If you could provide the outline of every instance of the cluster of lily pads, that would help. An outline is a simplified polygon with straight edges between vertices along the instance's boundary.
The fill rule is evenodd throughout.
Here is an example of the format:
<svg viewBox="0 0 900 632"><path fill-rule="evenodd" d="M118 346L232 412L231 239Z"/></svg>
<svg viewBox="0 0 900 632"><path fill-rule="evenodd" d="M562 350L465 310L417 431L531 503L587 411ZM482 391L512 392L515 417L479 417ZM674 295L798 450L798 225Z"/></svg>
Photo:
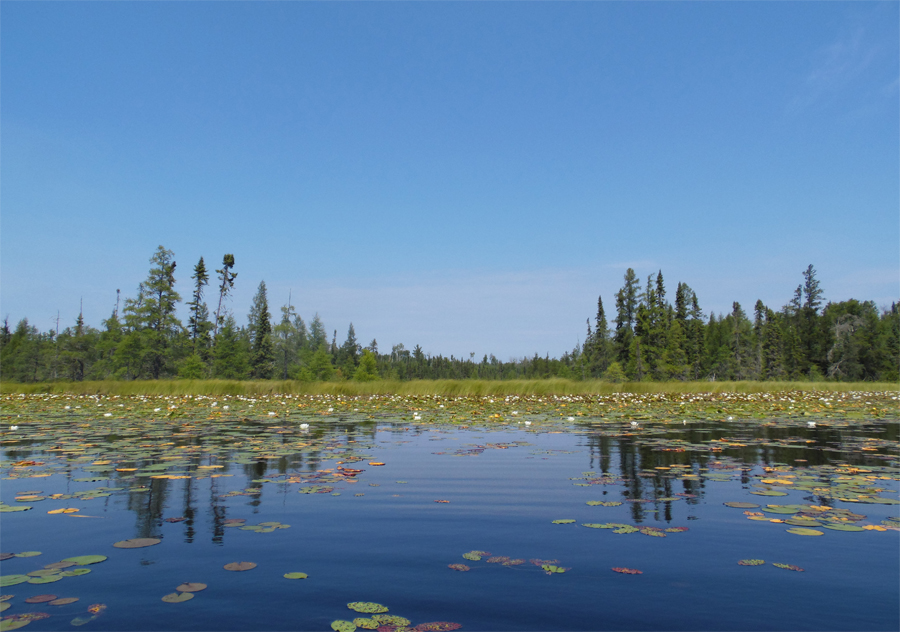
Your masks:
<svg viewBox="0 0 900 632"><path fill-rule="evenodd" d="M742 566L761 566L765 564L765 561L761 559L741 559L737 563ZM772 563L772 565L778 568L799 572L803 572L804 569L794 565L779 563Z"/></svg>
<svg viewBox="0 0 900 632"><path fill-rule="evenodd" d="M492 556L489 551L473 550L461 555L464 559L475 562L483 560L488 564L496 564L507 567L516 567L526 564L526 560L519 558L512 558L508 556ZM558 566L558 560L531 559L527 561L533 565L541 568L547 575L560 574L572 569L570 568ZM447 565L450 569L463 572L472 570L469 565L458 563L454 563Z"/></svg>
<svg viewBox="0 0 900 632"><path fill-rule="evenodd" d="M352 620L336 620L332 622L331 627L336 632L353 632L357 629L370 630L377 630L381 632L451 632L462 627L459 623L444 621L430 622L412 625L410 620L402 616L386 614L389 610L386 606L372 602L353 602L346 604L349 609L358 613L372 615L368 617L357 617Z"/></svg>

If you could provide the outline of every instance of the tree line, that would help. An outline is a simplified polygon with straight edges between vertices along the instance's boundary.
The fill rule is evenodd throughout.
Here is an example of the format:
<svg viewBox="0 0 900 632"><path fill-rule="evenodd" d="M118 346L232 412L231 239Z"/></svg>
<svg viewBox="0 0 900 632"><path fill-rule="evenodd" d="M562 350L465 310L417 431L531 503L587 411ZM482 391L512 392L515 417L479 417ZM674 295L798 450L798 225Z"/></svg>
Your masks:
<svg viewBox="0 0 900 632"><path fill-rule="evenodd" d="M363 348L351 322L345 340L338 345L336 329L330 338L317 313L307 325L289 299L275 320L270 312L265 281L259 284L245 325L239 325L227 305L237 276L233 254L225 254L213 280L215 313L211 315L207 300L211 278L202 256L194 267L186 326L175 314L182 297L175 289L175 260L172 252L160 245L150 260L151 269L133 297L120 302L99 329L86 325L80 313L73 326L42 332L23 318L12 330L6 318L0 331L0 374L3 380L21 382L160 379L293 379L307 381L397 379L529 379L555 377L614 381L781 380L900 381L900 313L896 302L881 311L872 301L827 302L811 264L789 302L776 311L757 300L750 317L737 301L729 314L704 314L694 291L687 284L678 282L673 303L669 301L662 272L648 276L643 285L630 267L615 298L615 317L610 325L600 296L593 322L588 317L586 341L556 358L536 355L503 363L491 354L480 359L426 354L418 344L410 350L399 344L382 353L375 339Z"/></svg>

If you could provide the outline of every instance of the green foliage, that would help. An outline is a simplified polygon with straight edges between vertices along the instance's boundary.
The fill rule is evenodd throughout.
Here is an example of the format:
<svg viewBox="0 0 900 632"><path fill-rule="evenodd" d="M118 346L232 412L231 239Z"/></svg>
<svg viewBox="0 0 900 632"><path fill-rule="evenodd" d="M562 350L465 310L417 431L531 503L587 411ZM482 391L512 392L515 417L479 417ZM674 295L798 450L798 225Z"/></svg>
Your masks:
<svg viewBox="0 0 900 632"><path fill-rule="evenodd" d="M354 375L354 379L361 382L373 381L378 379L378 370L375 356L369 349L364 350L358 367Z"/></svg>

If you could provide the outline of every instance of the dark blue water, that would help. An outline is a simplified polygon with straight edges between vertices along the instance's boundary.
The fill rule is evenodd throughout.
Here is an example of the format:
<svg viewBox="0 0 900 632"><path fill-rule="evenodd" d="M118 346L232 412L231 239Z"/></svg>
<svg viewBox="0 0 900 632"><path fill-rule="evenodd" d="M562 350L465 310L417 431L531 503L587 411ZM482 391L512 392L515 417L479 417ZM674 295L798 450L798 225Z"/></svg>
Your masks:
<svg viewBox="0 0 900 632"><path fill-rule="evenodd" d="M297 490L320 483L293 478L337 467L328 450L235 463L247 457L195 450L176 471L190 471L190 479L129 479L133 473L103 473L103 482L74 482L103 449L80 461L54 459L42 443L4 453L2 500L11 506L22 491L39 491L42 496L106 487L123 487L102 498L37 501L29 511L1 514L3 552L41 551L41 556L3 560L2 575L25 573L70 556L96 554L109 556L85 575L47 584L19 584L0 589L13 605L2 616L41 611L52 616L29 624L28 630L72 629L71 621L96 602L107 607L81 630L330 630L332 621L367 616L347 609L347 602L374 601L417 624L444 620L461 624L463 630L897 630L900 619L900 534L895 529L845 532L822 529L824 536L808 537L787 533L785 524L749 520L742 509L726 507L723 502L821 505L823 499L805 489L773 497L752 495L771 456L782 460L787 477L819 472L811 459L788 466L784 453L762 446L728 449L720 453L653 451L627 437L604 437L586 428L551 426L501 430L411 427L384 423L320 430L309 442L352 449L366 458L343 466L365 470L352 479L325 483L332 492L304 494ZM830 505L866 515L853 524L882 525L900 505L830 500ZM884 457L867 463L883 498L897 499L897 464ZM660 537L580 526L612 522L642 527L689 528ZM203 582L209 587L185 603L166 604L160 600L183 582ZM47 464L30 471L52 475L39 478L11 478L11 463L28 455ZM291 527L261 534L223 525L226 519L246 519L246 525L276 520ZM463 559L462 554L473 549L527 561L517 567ZM113 548L114 541L147 536L163 539L159 545L133 550ZM47 593L81 600L66 606L22 603L26 597ZM547 576L531 559L555 560L569 571ZM807 454L827 464L849 462L847 453ZM228 573L222 566L235 560L256 562L254 570ZM697 479L653 468L675 462ZM76 515L49 515L46 511L67 506L80 508ZM803 573L775 568L771 561L803 567ZM739 566L738 559L765 559L763 566ZM284 572L307 572L306 580L283 579ZM612 567L639 569L640 575L617 574ZM586 505L591 500L622 502L612 507ZM195 466L211 462L226 467L201 471ZM458 562L471 566L467 573L447 568ZM140 465L166 462L149 456ZM575 519L574 524L552 524L559 519ZM591 483L605 472L605 484ZM146 484L151 491L127 491ZM250 488L250 495L226 495Z"/></svg>

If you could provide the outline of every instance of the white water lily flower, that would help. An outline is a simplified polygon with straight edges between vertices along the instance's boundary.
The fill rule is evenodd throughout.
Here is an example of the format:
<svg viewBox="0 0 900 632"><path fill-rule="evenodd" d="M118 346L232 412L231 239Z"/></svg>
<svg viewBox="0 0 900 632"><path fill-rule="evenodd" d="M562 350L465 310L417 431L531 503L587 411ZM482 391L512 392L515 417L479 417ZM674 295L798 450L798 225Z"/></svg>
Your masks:
<svg viewBox="0 0 900 632"><path fill-rule="evenodd" d="M305 430L309 428L309 424L307 423L302 423L304 424L300 424L300 429Z"/></svg>
<svg viewBox="0 0 900 632"><path fill-rule="evenodd" d="M524 420L524 424L527 426L530 426L532 422L527 420L525 422Z"/></svg>
<svg viewBox="0 0 900 632"><path fill-rule="evenodd" d="M278 414L274 412L269 411L271 412L268 412L268 416L275 416Z"/></svg>
<svg viewBox="0 0 900 632"><path fill-rule="evenodd" d="M154 412L158 412L161 411L161 408L156 408L155 407Z"/></svg>
<svg viewBox="0 0 900 632"><path fill-rule="evenodd" d="M570 416L566 419L569 421L575 421L575 417L571 416Z"/></svg>
<svg viewBox="0 0 900 632"><path fill-rule="evenodd" d="M224 411L225 410L228 410L230 407L227 405L223 406Z"/></svg>
<svg viewBox="0 0 900 632"><path fill-rule="evenodd" d="M112 415L112 413L104 413L104 417L111 417Z"/></svg>
<svg viewBox="0 0 900 632"><path fill-rule="evenodd" d="M807 427L810 428L814 428L816 427L816 423L812 421L808 421L810 422L807 422Z"/></svg>
<svg viewBox="0 0 900 632"><path fill-rule="evenodd" d="M19 426L17 425L12 425L14 426L10 426L9 429L11 431L18 430Z"/></svg>

